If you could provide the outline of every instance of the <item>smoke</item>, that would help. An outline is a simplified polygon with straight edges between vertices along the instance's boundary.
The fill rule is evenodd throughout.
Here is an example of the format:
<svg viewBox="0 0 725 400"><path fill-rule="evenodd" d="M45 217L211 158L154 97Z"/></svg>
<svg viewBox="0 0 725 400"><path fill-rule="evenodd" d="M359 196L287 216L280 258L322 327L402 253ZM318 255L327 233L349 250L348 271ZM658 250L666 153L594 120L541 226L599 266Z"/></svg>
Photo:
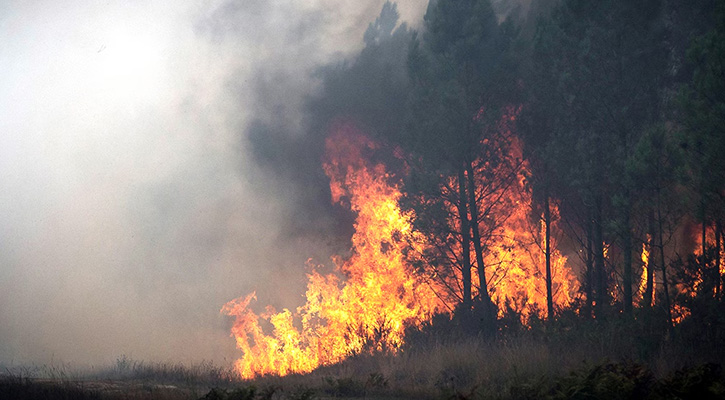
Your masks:
<svg viewBox="0 0 725 400"><path fill-rule="evenodd" d="M228 332L231 321L218 313L223 303L256 289L262 302L294 308L302 299L306 258L322 261L340 244L328 238L342 229L322 185L304 192L292 178L321 176L311 167L315 158L274 143L303 137L318 126L308 115L309 99L320 90L320 66L340 63L361 51L364 31L379 13L384 1L367 2L322 0L307 2L247 0L194 2L93 2L58 5L53 2L8 3L0 6L0 166L0 364L62 362L104 364L123 354L146 360L198 361L203 359L224 362L238 356ZM425 9L424 2L409 0L398 2L402 20L419 21ZM282 156L308 160L294 173L288 166L268 162ZM275 156L264 157L263 148Z"/></svg>
<svg viewBox="0 0 725 400"><path fill-rule="evenodd" d="M272 110L280 110L271 116L256 112L254 121L248 125L248 143L253 158L271 179L296 201L285 219L285 229L289 237L323 237L335 239L329 244L339 251L348 249L354 215L330 203L329 181L321 169L325 140L332 128L342 122L353 125L384 143L404 130L407 98L407 51L411 43L412 33L406 22L400 21L396 4L386 3L377 17L371 17L362 35L358 37L355 53L343 59L334 56L327 64L314 66L314 74L306 82L318 82L317 86L301 99L296 109L302 112L296 117L287 119L286 104L281 100L292 91L290 86L263 85L258 92L258 98Z"/></svg>

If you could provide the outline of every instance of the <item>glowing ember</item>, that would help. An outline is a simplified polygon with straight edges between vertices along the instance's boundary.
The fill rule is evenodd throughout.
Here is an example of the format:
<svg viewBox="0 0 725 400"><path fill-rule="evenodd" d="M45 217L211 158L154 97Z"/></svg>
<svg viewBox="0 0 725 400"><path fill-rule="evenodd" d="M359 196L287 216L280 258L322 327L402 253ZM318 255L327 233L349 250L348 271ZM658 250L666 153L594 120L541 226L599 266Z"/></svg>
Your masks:
<svg viewBox="0 0 725 400"><path fill-rule="evenodd" d="M676 325L681 323L688 318L691 314L690 310L686 307L682 305L678 304L674 304L672 307L672 319L674 324Z"/></svg>

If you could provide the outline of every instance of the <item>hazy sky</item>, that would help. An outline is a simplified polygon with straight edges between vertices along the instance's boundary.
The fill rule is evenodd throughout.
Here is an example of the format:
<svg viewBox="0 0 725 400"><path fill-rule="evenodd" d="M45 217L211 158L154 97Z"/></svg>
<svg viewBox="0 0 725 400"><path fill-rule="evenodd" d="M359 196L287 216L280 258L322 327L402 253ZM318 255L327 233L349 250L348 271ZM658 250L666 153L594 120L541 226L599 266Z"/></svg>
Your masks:
<svg viewBox="0 0 725 400"><path fill-rule="evenodd" d="M218 313L224 302L257 289L261 306L268 303L293 307L302 302L306 258L323 260L328 251L323 244L303 239L280 240L280 213L290 204L283 191L261 189L266 178L248 157L243 136L248 122L257 117L298 121L300 97L316 88L312 73L319 65L352 56L362 45L362 33L379 12L385 0L366 1L348 0L120 1L57 1L0 2L0 364L63 362L103 365L124 354L137 359L187 361L210 359L223 363L239 356L228 330L232 320ZM398 1L401 18L416 25L427 6L424 0Z"/></svg>

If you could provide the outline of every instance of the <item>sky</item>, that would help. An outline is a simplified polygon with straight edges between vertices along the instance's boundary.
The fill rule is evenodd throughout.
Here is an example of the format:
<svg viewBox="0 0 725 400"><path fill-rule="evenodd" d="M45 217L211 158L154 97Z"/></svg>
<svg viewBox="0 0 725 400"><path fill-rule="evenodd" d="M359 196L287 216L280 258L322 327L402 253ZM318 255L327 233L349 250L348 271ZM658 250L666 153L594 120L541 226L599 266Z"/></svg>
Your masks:
<svg viewBox="0 0 725 400"><path fill-rule="evenodd" d="M318 87L314 72L321 66L351 58L363 47L363 32L379 13L384 1L329 0L59 1L0 2L0 290L0 365L67 363L82 365L106 365L123 355L139 360L230 363L239 356L229 332L232 320L218 312L225 302L257 290L259 303L292 308L302 304L308 257L323 264L331 254L329 243L317 236L292 238L284 234L284 216L294 204L290 194L267 182L270 178L251 158L245 134L252 120L284 119L287 126L303 125L302 100ZM398 0L401 19L416 27L428 3L423 0Z"/></svg>

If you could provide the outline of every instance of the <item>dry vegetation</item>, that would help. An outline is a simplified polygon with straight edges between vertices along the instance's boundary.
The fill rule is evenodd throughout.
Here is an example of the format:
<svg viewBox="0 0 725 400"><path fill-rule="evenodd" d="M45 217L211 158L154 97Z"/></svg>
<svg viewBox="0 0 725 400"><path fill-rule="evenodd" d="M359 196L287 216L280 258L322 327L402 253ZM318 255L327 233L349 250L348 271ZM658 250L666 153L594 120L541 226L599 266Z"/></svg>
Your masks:
<svg viewBox="0 0 725 400"><path fill-rule="evenodd" d="M5 399L155 399L195 399L203 396L212 387L221 387L230 384L236 380L236 376L230 367L219 367L210 362L187 365L179 363L151 363L135 360L122 355L116 361L115 365L98 370L94 368L76 369L67 364L24 367L7 367L0 371L0 398Z"/></svg>
<svg viewBox="0 0 725 400"><path fill-rule="evenodd" d="M669 337L651 338L614 320L606 324L568 326L563 322L535 325L526 329L507 327L495 338L449 334L455 330L450 326L430 332L411 332L409 343L396 354L357 355L339 364L321 368L309 374L280 377L267 376L248 381L239 380L231 369L204 363L188 366L170 363L147 363L123 357L118 359L115 366L99 371L72 372L69 366L6 369L0 380L0 399L217 399L221 400L358 398L377 399L399 398L418 399L639 399L723 398L725 394L725 376L721 370L722 350L687 333L684 329L675 329Z"/></svg>
<svg viewBox="0 0 725 400"><path fill-rule="evenodd" d="M335 397L461 399L493 399L544 398L557 399L580 398L594 399L629 398L673 399L680 398L722 398L725 394L725 381L719 363L723 359L706 344L699 344L684 339L665 339L653 348L648 349L642 342L651 340L624 330L616 322L603 326L587 326L574 329L566 326L549 327L552 332L545 336L539 335L546 332L533 329L492 339L461 336L439 336L419 338L398 354L361 355L334 366L322 368L308 375L279 378L265 377L253 382L259 387L292 388L309 388L320 398Z"/></svg>

